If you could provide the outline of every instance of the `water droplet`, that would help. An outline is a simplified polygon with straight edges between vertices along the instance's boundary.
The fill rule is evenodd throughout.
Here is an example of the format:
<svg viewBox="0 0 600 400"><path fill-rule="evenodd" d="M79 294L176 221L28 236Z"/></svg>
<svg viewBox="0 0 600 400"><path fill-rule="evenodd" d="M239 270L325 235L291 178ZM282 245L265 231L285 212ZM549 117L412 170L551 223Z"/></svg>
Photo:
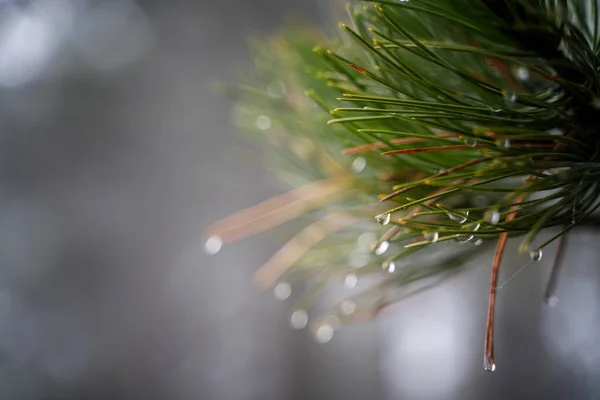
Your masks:
<svg viewBox="0 0 600 400"><path fill-rule="evenodd" d="M473 244L476 246L478 246L482 244L484 242L483 239L477 239Z"/></svg>
<svg viewBox="0 0 600 400"><path fill-rule="evenodd" d="M525 67L521 66L522 67L518 67L515 71L515 74L518 79L522 81L525 81L529 79L530 75L529 69Z"/></svg>
<svg viewBox="0 0 600 400"><path fill-rule="evenodd" d="M344 300L340 305L340 309L343 315L350 315L354 313L356 311L357 307L356 303L354 301L350 300Z"/></svg>
<svg viewBox="0 0 600 400"><path fill-rule="evenodd" d="M558 128L555 128L545 131L549 134L555 136L562 136L564 135L564 131L562 129Z"/></svg>
<svg viewBox="0 0 600 400"><path fill-rule="evenodd" d="M500 214L498 210L497 209L493 209L493 210L486 211L484 214L484 219L489 223L493 225L495 225L499 223L500 219Z"/></svg>
<svg viewBox="0 0 600 400"><path fill-rule="evenodd" d="M493 362L489 356L486 356L484 360L484 362L483 366L485 371L491 372L495 371L496 367L495 363Z"/></svg>
<svg viewBox="0 0 600 400"><path fill-rule="evenodd" d="M366 167L367 163L366 159L363 157L357 157L352 163L352 169L355 173L359 173L363 171Z"/></svg>
<svg viewBox="0 0 600 400"><path fill-rule="evenodd" d="M315 339L318 343L323 344L327 343L331 341L334 335L334 328L330 324L324 323L317 328L314 335L315 335Z"/></svg>
<svg viewBox="0 0 600 400"><path fill-rule="evenodd" d="M221 249L223 245L222 239L218 236L214 235L209 237L205 243L204 248L205 253L210 255L214 255L218 253Z"/></svg>
<svg viewBox="0 0 600 400"><path fill-rule="evenodd" d="M428 242L434 243L438 241L439 237L439 233L434 231L435 232L424 232L424 236L425 240L430 241Z"/></svg>
<svg viewBox="0 0 600 400"><path fill-rule="evenodd" d="M534 250L529 253L531 260L537 262L541 260L543 255L542 249L538 249Z"/></svg>
<svg viewBox="0 0 600 400"><path fill-rule="evenodd" d="M382 225L388 225L391 219L391 214L387 213L385 214L381 214L377 216L376 217L377 222L381 224Z"/></svg>
<svg viewBox="0 0 600 400"><path fill-rule="evenodd" d="M470 147L474 147L477 145L477 141L475 138L469 137L465 137L463 140L463 141L466 145Z"/></svg>
<svg viewBox="0 0 600 400"><path fill-rule="evenodd" d="M259 116L256 120L256 127L261 130L266 130L270 128L271 126L271 120L268 116L264 116L263 114L263 116Z"/></svg>
<svg viewBox="0 0 600 400"><path fill-rule="evenodd" d="M302 329L307 326L308 320L308 315L306 311L302 309L298 309L293 312L290 318L290 322L291 326L295 329Z"/></svg>
<svg viewBox="0 0 600 400"><path fill-rule="evenodd" d="M356 274L348 274L345 278L344 283L345 287L349 288L350 289L355 288L358 282L358 278Z"/></svg>
<svg viewBox="0 0 600 400"><path fill-rule="evenodd" d="M274 295L276 299L281 300L285 300L289 298L291 294L292 289L290 284L285 282L284 282L277 284L274 290Z"/></svg>
<svg viewBox="0 0 600 400"><path fill-rule="evenodd" d="M474 237L474 235L461 235L456 238L456 241L460 244L464 244L470 242Z"/></svg>
<svg viewBox="0 0 600 400"><path fill-rule="evenodd" d="M374 251L375 253L375 254L379 256L384 254L388 249L390 245L389 241L384 241L380 243L379 244Z"/></svg>
<svg viewBox="0 0 600 400"><path fill-rule="evenodd" d="M476 223L472 223L464 226L463 227L464 230L473 231L478 231L481 225L482 224Z"/></svg>
<svg viewBox="0 0 600 400"><path fill-rule="evenodd" d="M553 296L549 298L548 298L547 302L550 307L555 307L557 306L559 301L558 297L554 296Z"/></svg>
<svg viewBox="0 0 600 400"><path fill-rule="evenodd" d="M502 111L501 107L497 107L489 106L489 110L492 112L497 113L501 111Z"/></svg>
<svg viewBox="0 0 600 400"><path fill-rule="evenodd" d="M505 101L511 103L512 103L516 102L517 98L517 96L514 92L506 91L508 90L503 90L502 93L502 95Z"/></svg>
<svg viewBox="0 0 600 400"><path fill-rule="evenodd" d="M467 218L462 216L453 214L451 213L447 213L448 217L452 220L457 222L461 224L465 222L467 219ZM469 215L469 211L467 211L464 213L467 217Z"/></svg>
<svg viewBox="0 0 600 400"><path fill-rule="evenodd" d="M385 261L382 266L383 270L389 273L394 273L396 270L396 265L394 261Z"/></svg>
<svg viewBox="0 0 600 400"><path fill-rule="evenodd" d="M510 148L510 140L506 138L500 138L495 141L496 146L503 149L507 149Z"/></svg>

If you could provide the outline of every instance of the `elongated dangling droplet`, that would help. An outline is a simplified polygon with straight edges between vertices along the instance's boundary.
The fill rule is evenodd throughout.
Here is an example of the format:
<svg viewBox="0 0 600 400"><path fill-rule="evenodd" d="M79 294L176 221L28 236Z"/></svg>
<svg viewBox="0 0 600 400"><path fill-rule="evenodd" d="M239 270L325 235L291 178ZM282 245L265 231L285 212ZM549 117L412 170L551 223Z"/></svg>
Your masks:
<svg viewBox="0 0 600 400"><path fill-rule="evenodd" d="M381 214L377 216L376 217L377 222L381 224L382 225L388 225L391 219L391 214L387 213L384 214Z"/></svg>
<svg viewBox="0 0 600 400"><path fill-rule="evenodd" d="M489 354L486 354L484 358L484 362L483 366L485 371L491 372L495 371L496 367L496 366Z"/></svg>
<svg viewBox="0 0 600 400"><path fill-rule="evenodd" d="M438 241L439 237L439 233L434 231L435 232L424 232L424 236L425 240L430 241L428 242L434 243Z"/></svg>
<svg viewBox="0 0 600 400"><path fill-rule="evenodd" d="M308 315L306 311L302 309L298 309L293 312L290 318L290 323L292 327L293 328L299 330L299 329L303 329L307 325L308 321Z"/></svg>
<svg viewBox="0 0 600 400"><path fill-rule="evenodd" d="M543 255L542 251L541 249L538 249L531 251L530 254L529 254L532 261L537 262L541 260Z"/></svg>
<svg viewBox="0 0 600 400"><path fill-rule="evenodd" d="M497 209L493 209L493 210L486 211L484 214L484 219L489 223L492 225L496 225L499 223L500 219L500 214L498 210Z"/></svg>
<svg viewBox="0 0 600 400"><path fill-rule="evenodd" d="M390 244L388 241L383 241L377 246L375 250L375 254L379 256L379 255L383 255L388 249Z"/></svg>
<svg viewBox="0 0 600 400"><path fill-rule="evenodd" d="M385 269L383 270L389 273L394 273L396 269L396 265L394 261L387 261L382 264L382 268Z"/></svg>

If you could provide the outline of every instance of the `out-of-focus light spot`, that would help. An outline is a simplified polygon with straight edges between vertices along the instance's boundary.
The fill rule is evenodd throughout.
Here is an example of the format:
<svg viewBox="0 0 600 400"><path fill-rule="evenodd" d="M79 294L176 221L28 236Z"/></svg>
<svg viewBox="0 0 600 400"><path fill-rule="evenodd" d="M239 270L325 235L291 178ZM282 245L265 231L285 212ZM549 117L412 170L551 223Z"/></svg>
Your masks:
<svg viewBox="0 0 600 400"><path fill-rule="evenodd" d="M331 341L334 335L334 328L330 324L324 323L317 328L314 335L317 342L323 344L327 343Z"/></svg>
<svg viewBox="0 0 600 400"><path fill-rule="evenodd" d="M289 283L283 282L284 283L280 283L275 287L274 291L274 295L276 299L281 300L285 300L290 297L292 289L291 290L291 286Z"/></svg>
<svg viewBox="0 0 600 400"><path fill-rule="evenodd" d="M352 165L352 169L355 173L359 173L363 171L366 167L367 163L366 159L363 157L358 157L353 161Z"/></svg>
<svg viewBox="0 0 600 400"><path fill-rule="evenodd" d="M259 116L256 120L256 127L261 130L266 130L270 128L271 126L271 120L268 116L264 116L263 114L263 116Z"/></svg>
<svg viewBox="0 0 600 400"><path fill-rule="evenodd" d="M358 282L358 278L356 274L349 274L345 277L344 284L345 286L350 289L356 287L356 286Z"/></svg>
<svg viewBox="0 0 600 400"><path fill-rule="evenodd" d="M357 306L355 302L351 300L345 300L340 304L340 308L341 312L345 315L349 315L353 314L356 310Z"/></svg>
<svg viewBox="0 0 600 400"><path fill-rule="evenodd" d="M132 1L124 0L120 1L100 1L80 8L78 17L74 27L73 44L79 54L91 68L106 72L113 72L124 68L132 64L136 61L150 49L152 42L152 37L150 25L148 19L141 9Z"/></svg>
<svg viewBox="0 0 600 400"><path fill-rule="evenodd" d="M0 86L7 87L17 87L28 83L38 78L45 72L62 42L71 29L73 17L71 3L65 0L44 0L30 3L29 6L20 8L11 5L5 6L3 12L0 16Z"/></svg>
<svg viewBox="0 0 600 400"><path fill-rule="evenodd" d="M547 302L550 307L556 307L558 305L559 301L558 297L554 296L553 296L549 298L548 298Z"/></svg>
<svg viewBox="0 0 600 400"><path fill-rule="evenodd" d="M307 325L308 321L308 315L306 311L302 309L298 309L293 312L290 318L290 322L291 326L295 329L302 329Z"/></svg>
<svg viewBox="0 0 600 400"><path fill-rule="evenodd" d="M221 249L223 244L222 239L218 236L214 235L210 237L209 237L205 243L204 248L205 252L210 255L213 255L218 253Z"/></svg>

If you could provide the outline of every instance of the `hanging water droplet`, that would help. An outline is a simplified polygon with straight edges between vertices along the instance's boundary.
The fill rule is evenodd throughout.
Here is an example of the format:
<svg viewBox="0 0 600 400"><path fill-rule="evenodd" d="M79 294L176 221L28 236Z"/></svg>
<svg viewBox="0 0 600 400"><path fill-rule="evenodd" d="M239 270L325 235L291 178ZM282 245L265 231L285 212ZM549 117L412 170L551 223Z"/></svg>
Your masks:
<svg viewBox="0 0 600 400"><path fill-rule="evenodd" d="M382 225L388 225L391 219L391 214L387 213L384 214L381 214L377 216L376 217L377 222L381 224Z"/></svg>
<svg viewBox="0 0 600 400"><path fill-rule="evenodd" d="M439 233L435 231L431 232L424 232L424 236L425 240L430 241L428 242L434 243L438 241L439 237Z"/></svg>
<svg viewBox="0 0 600 400"><path fill-rule="evenodd" d="M394 261L385 261L382 265L383 270L389 273L394 273L396 270L396 265Z"/></svg>
<svg viewBox="0 0 600 400"><path fill-rule="evenodd" d="M290 284L285 282L284 282L277 284L273 291L274 295L276 299L281 300L285 300L289 298L291 294L292 289Z"/></svg>
<svg viewBox="0 0 600 400"><path fill-rule="evenodd" d="M559 301L558 297L554 296L553 296L547 299L548 306L549 305L551 307L556 307L558 305Z"/></svg>
<svg viewBox="0 0 600 400"><path fill-rule="evenodd" d="M486 356L484 361L484 365L483 366L485 371L491 372L495 371L496 367L495 363L491 360L489 356Z"/></svg>
<svg viewBox="0 0 600 400"><path fill-rule="evenodd" d="M256 120L256 127L261 130L266 130L270 128L271 126L271 119L267 116L261 115L263 116L259 116Z"/></svg>
<svg viewBox="0 0 600 400"><path fill-rule="evenodd" d="M307 325L308 321L308 315L306 311L302 309L298 309L293 312L290 318L290 323L292 327L293 328L299 330L299 329L303 329Z"/></svg>
<svg viewBox="0 0 600 400"><path fill-rule="evenodd" d="M493 225L495 225L499 223L500 219L500 214L498 210L497 209L493 209L493 210L486 211L484 214L484 219L489 223Z"/></svg>
<svg viewBox="0 0 600 400"><path fill-rule="evenodd" d="M464 225L462 229L470 231L474 231L474 232L478 231L481 225L482 224L476 223L470 223L472 224Z"/></svg>
<svg viewBox="0 0 600 400"><path fill-rule="evenodd" d="M323 344L327 343L331 341L334 335L334 328L330 324L324 323L317 328L314 335L315 339L318 343Z"/></svg>
<svg viewBox="0 0 600 400"><path fill-rule="evenodd" d="M515 74L518 79L522 81L525 81L529 79L530 75L529 69L525 67L521 66L522 67L518 67L515 71Z"/></svg>
<svg viewBox="0 0 600 400"><path fill-rule="evenodd" d="M463 140L463 141L467 146L472 147L476 147L477 143L477 141L475 138L471 137L465 137Z"/></svg>
<svg viewBox="0 0 600 400"><path fill-rule="evenodd" d="M542 249L538 249L534 250L529 253L531 260L537 262L541 260L543 255Z"/></svg>
<svg viewBox="0 0 600 400"><path fill-rule="evenodd" d="M214 235L209 237L205 243L204 248L205 253L210 255L214 255L218 253L222 247L223 243L221 238L216 235Z"/></svg>
<svg viewBox="0 0 600 400"><path fill-rule="evenodd" d="M379 244L375 250L375 254L379 256L384 254L388 249L390 245L389 241L384 241L380 243Z"/></svg>
<svg viewBox="0 0 600 400"><path fill-rule="evenodd" d="M366 167L367 163L366 159L363 157L357 157L352 163L352 169L355 173L359 173L363 171Z"/></svg>
<svg viewBox="0 0 600 400"><path fill-rule="evenodd" d="M510 140L507 138L500 138L495 141L496 146L503 149L507 149L510 148Z"/></svg>
<svg viewBox="0 0 600 400"><path fill-rule="evenodd" d="M514 92L506 91L508 90L503 90L502 93L502 95L505 101L511 103L512 103L516 102L517 98L517 96Z"/></svg>
<svg viewBox="0 0 600 400"><path fill-rule="evenodd" d="M349 274L345 277L344 282L345 287L349 288L350 289L355 288L358 282L358 278L356 274L351 274L353 273Z"/></svg>
<svg viewBox="0 0 600 400"><path fill-rule="evenodd" d="M354 301L350 300L344 300L340 305L340 309L343 315L350 315L354 313L356 311L357 307L356 303Z"/></svg>

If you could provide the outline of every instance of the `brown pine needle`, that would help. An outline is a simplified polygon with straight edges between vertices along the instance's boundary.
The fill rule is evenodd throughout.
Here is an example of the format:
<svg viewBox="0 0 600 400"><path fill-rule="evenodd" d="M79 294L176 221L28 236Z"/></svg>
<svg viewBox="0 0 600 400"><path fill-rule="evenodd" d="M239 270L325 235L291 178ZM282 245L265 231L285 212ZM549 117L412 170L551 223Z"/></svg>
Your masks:
<svg viewBox="0 0 600 400"><path fill-rule="evenodd" d="M399 155L424 152L429 152L446 151L463 149L487 147L487 146L479 144L474 146L462 145L437 146L432 147L414 148L397 150L387 151L381 154L385 156L392 155Z"/></svg>
<svg viewBox="0 0 600 400"><path fill-rule="evenodd" d="M342 212L338 212L329 215L305 228L283 246L256 272L255 279L255 283L262 289L266 289L272 285L295 263L308 251L328 235L334 232L356 223L357 219L346 213Z"/></svg>

